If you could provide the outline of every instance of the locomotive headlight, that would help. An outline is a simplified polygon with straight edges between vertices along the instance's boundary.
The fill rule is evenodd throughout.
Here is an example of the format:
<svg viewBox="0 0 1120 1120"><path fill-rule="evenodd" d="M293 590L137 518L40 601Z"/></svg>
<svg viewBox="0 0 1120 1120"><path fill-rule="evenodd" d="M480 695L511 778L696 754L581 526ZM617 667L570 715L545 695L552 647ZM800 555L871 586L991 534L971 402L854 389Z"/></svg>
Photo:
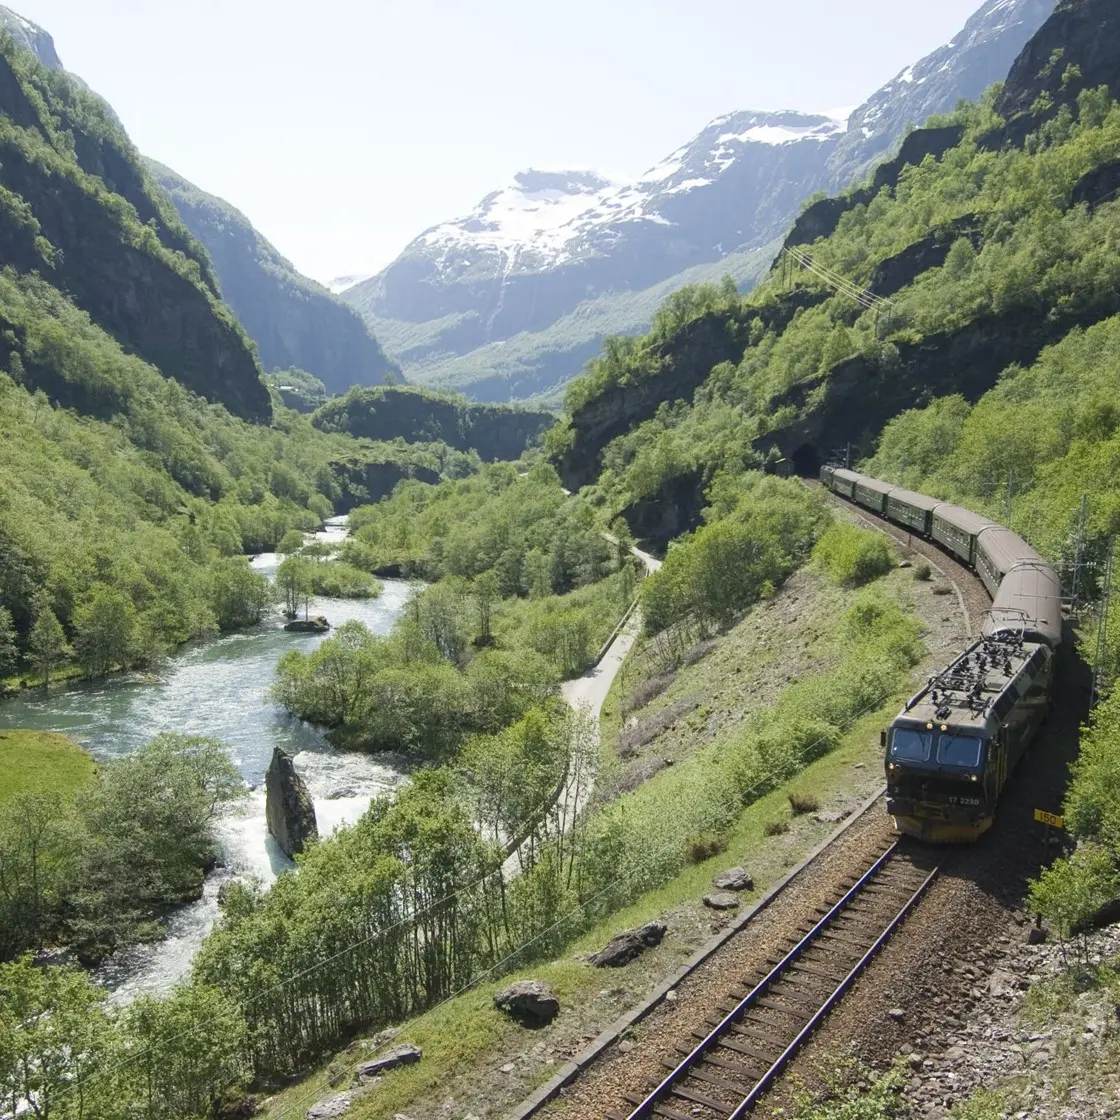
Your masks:
<svg viewBox="0 0 1120 1120"><path fill-rule="evenodd" d="M933 725L931 722L926 724L926 729L931 730L933 729Z"/></svg>
<svg viewBox="0 0 1120 1120"><path fill-rule="evenodd" d="M978 782L978 775L974 774L973 774L971 775L970 776L970 780L974 782Z"/></svg>

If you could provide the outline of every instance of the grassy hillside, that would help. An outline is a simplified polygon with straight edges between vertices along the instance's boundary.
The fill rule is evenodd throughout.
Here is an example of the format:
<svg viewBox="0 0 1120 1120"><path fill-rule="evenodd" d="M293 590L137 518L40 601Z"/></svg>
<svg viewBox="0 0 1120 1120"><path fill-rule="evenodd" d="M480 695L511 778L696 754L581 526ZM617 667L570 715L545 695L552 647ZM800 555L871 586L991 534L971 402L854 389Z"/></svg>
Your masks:
<svg viewBox="0 0 1120 1120"><path fill-rule="evenodd" d="M0 731L0 804L20 794L52 794L67 796L91 781L94 773L93 759L72 740L60 734L17 729Z"/></svg>

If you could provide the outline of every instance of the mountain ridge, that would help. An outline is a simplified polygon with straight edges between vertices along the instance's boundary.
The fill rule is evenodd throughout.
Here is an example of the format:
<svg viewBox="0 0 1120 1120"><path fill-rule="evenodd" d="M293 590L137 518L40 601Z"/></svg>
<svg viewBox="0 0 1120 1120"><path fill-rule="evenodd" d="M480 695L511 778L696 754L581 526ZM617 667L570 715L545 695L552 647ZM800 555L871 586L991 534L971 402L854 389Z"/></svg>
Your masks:
<svg viewBox="0 0 1120 1120"><path fill-rule="evenodd" d="M608 333L627 333L649 324L648 300L621 299L663 284L689 269L716 267L727 256L759 249L784 233L802 202L816 192L849 186L900 140L906 124L952 108L1004 76L1018 52L1053 8L1053 0L986 0L956 37L895 77L852 113L845 126L824 114L746 110L719 117L633 182L595 196L588 207L538 238L496 244L477 223L504 188L490 194L469 216L435 225L415 238L397 259L373 277L343 292L415 382L457 389L480 399L522 399L557 393ZM619 305L600 329L573 327L558 339L555 325L563 318L592 319L599 299ZM737 263L727 270L742 286L751 286L763 270ZM516 339L519 357L510 361L501 350ZM641 315L623 308L641 304Z"/></svg>

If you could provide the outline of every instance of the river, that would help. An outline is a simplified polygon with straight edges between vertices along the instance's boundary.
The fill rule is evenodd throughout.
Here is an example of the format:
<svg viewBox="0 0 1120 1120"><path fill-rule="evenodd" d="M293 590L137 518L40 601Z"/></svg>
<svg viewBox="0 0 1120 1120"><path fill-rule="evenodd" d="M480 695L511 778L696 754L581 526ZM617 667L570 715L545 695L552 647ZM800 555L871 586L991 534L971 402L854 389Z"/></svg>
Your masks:
<svg viewBox="0 0 1120 1120"><path fill-rule="evenodd" d="M290 751L312 794L321 835L359 818L374 795L396 788L404 778L401 771L371 756L337 751L320 729L293 718L267 696L278 660L289 648L310 651L324 636L286 633L278 616L250 630L183 647L161 671L157 681L129 677L74 684L45 694L31 689L0 705L0 728L27 728L63 732L74 738L100 760L129 753L162 731L217 737L229 745L234 760L252 791L244 805L218 822L223 864L207 879L202 900L175 909L168 922L168 935L163 941L122 951L98 971L96 978L122 999L165 990L187 974L191 960L219 915L218 890L232 878L254 875L267 884L291 864L268 834L265 822L263 779L275 745ZM388 633L407 600L410 589L405 581L385 580L383 593L377 600L311 600L311 615L324 614L334 627L353 618L363 621L374 633ZM346 537L345 518L335 518L314 539L331 544ZM279 557L265 553L253 559L254 568L273 576Z"/></svg>

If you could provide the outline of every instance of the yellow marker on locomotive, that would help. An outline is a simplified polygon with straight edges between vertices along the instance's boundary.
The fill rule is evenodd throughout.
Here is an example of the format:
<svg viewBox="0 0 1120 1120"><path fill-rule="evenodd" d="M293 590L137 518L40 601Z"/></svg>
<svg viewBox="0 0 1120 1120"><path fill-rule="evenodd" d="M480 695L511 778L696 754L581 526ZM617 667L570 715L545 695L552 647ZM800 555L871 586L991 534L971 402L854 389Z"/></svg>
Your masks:
<svg viewBox="0 0 1120 1120"><path fill-rule="evenodd" d="M887 808L900 831L933 842L973 841L992 825L999 795L1047 711L1053 668L1053 653L1047 644L1005 629L977 640L912 698L883 735L887 783Z"/></svg>

